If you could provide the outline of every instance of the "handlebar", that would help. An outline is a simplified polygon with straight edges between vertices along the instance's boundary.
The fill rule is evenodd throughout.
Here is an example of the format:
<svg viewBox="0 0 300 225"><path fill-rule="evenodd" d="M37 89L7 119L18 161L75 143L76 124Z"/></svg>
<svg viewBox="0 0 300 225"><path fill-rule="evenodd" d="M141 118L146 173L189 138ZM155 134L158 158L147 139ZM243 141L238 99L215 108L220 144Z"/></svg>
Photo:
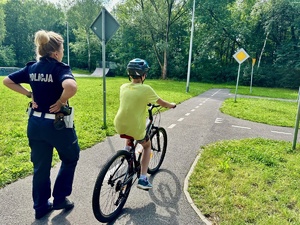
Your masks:
<svg viewBox="0 0 300 225"><path fill-rule="evenodd" d="M150 103L148 103L147 106L149 106L148 111L149 116L149 120L153 121L151 120L153 120L153 116L152 111L154 108L158 108L162 106L158 105L157 105Z"/></svg>
<svg viewBox="0 0 300 225"><path fill-rule="evenodd" d="M160 105L156 105L151 103L149 103L146 105L150 108L149 109L151 108L151 110L154 108L162 107ZM172 107L173 109L176 108L177 104L176 106L176 103L174 107Z"/></svg>
<svg viewBox="0 0 300 225"><path fill-rule="evenodd" d="M149 108L148 109L149 118L152 122L153 119L153 117L152 110L155 108L163 107L157 104L158 105L150 103L149 103L147 105ZM176 104L173 108L173 109L176 108Z"/></svg>
<svg viewBox="0 0 300 225"><path fill-rule="evenodd" d="M147 106L154 108L160 107L160 105L156 105L151 103L148 103Z"/></svg>

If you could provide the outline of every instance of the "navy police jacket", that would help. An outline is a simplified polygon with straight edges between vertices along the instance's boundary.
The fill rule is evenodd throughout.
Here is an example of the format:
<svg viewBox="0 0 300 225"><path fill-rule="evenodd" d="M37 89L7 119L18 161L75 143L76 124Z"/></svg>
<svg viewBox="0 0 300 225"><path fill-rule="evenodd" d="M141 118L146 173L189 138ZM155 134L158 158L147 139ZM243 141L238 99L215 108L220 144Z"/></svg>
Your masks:
<svg viewBox="0 0 300 225"><path fill-rule="evenodd" d="M73 75L69 66L50 57L41 57L38 62L31 62L27 63L25 67L13 73L8 76L14 83L26 83L30 84L33 94L34 101L37 103L38 107L35 111L49 113L50 106L54 104L60 97L63 90L62 86L62 82L67 79L75 79Z"/></svg>

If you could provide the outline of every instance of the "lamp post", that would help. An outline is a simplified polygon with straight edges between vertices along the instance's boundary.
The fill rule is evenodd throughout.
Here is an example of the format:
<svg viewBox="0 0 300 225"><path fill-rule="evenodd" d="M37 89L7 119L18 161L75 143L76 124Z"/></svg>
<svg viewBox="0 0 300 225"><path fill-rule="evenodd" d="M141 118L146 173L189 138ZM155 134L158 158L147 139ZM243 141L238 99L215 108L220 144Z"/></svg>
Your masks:
<svg viewBox="0 0 300 225"><path fill-rule="evenodd" d="M195 4L195 0L193 2L192 20L191 34L190 41L189 57L188 66L187 79L186 92L189 92L189 88L190 72L191 63L192 53L193 38L194 26L194 20Z"/></svg>
<svg viewBox="0 0 300 225"><path fill-rule="evenodd" d="M68 64L70 67L70 63L69 50L69 31L68 22L66 22L67 32L67 58Z"/></svg>

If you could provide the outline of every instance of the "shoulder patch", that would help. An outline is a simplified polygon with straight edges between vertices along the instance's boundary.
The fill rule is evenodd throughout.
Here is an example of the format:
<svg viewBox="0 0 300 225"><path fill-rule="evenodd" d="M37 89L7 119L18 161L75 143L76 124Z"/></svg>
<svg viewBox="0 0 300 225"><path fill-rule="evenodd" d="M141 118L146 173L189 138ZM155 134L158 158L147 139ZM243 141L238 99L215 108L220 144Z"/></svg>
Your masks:
<svg viewBox="0 0 300 225"><path fill-rule="evenodd" d="M26 66L29 66L34 64L35 63L37 62L35 61L31 61L27 63Z"/></svg>
<svg viewBox="0 0 300 225"><path fill-rule="evenodd" d="M70 68L68 64L67 66L67 64L62 62L58 62L60 65L66 68Z"/></svg>

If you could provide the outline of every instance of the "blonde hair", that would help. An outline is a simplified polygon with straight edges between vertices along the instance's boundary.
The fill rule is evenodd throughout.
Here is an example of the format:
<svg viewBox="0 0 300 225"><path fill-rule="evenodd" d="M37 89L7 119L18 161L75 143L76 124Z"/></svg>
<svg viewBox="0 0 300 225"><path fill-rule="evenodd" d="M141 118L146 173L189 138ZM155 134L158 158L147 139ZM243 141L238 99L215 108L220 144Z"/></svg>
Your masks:
<svg viewBox="0 0 300 225"><path fill-rule="evenodd" d="M40 57L46 56L50 56L53 52L58 51L59 51L64 41L61 35L51 31L40 30L35 33L35 40L34 42L36 46L36 57L38 61Z"/></svg>

